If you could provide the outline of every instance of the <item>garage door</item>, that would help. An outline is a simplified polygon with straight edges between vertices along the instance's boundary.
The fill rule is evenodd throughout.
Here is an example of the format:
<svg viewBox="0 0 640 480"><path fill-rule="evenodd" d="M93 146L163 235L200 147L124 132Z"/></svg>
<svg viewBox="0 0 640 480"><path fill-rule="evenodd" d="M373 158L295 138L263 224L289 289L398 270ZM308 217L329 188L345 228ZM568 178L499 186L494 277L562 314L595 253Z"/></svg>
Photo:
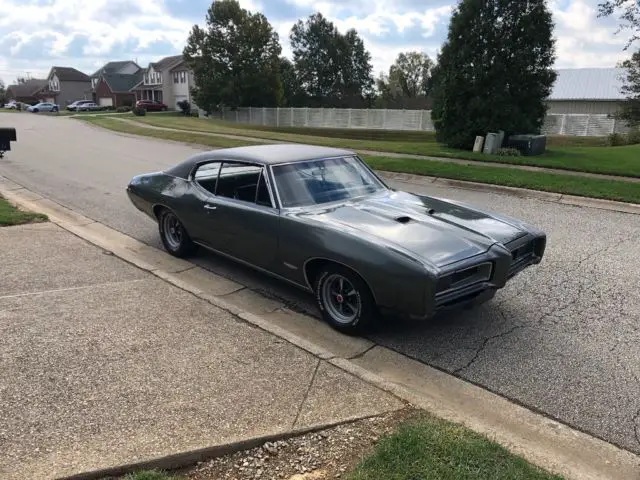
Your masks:
<svg viewBox="0 0 640 480"><path fill-rule="evenodd" d="M113 98L111 97L100 97L98 100L99 105L102 106L113 106Z"/></svg>
<svg viewBox="0 0 640 480"><path fill-rule="evenodd" d="M55 103L55 98L53 97L46 97L44 100L44 102L49 103Z"/></svg>
<svg viewBox="0 0 640 480"><path fill-rule="evenodd" d="M186 100L188 100L188 96L186 95L176 95L175 98L175 108L179 110L180 107L178 105L179 102Z"/></svg>

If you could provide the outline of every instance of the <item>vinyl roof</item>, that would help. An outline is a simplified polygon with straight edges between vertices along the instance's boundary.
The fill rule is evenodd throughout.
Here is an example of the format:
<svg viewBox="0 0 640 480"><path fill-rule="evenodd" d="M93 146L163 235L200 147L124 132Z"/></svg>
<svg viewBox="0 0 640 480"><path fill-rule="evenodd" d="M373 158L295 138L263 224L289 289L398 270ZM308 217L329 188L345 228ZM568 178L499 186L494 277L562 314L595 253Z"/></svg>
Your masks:
<svg viewBox="0 0 640 480"><path fill-rule="evenodd" d="M334 148L299 144L269 144L213 150L193 155L175 166L165 170L167 174L182 178L186 178L197 163L214 160L232 160L245 161L268 165L309 160L320 158L333 157L347 155L354 155L353 151Z"/></svg>
<svg viewBox="0 0 640 480"><path fill-rule="evenodd" d="M599 101L608 100L613 101L625 99L625 95L621 93L620 89L624 83L623 80L626 70L622 68L579 68L575 69L560 69L556 70L558 75L551 94L548 100L590 100Z"/></svg>

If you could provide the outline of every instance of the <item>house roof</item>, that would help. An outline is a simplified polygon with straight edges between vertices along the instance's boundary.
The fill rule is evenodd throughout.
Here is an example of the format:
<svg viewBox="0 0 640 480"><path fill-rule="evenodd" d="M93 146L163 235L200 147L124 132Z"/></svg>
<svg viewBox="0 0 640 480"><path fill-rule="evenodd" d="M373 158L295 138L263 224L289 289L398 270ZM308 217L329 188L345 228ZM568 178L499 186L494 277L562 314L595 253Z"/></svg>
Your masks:
<svg viewBox="0 0 640 480"><path fill-rule="evenodd" d="M8 90L10 89L12 94L16 97L28 97L33 96L37 93L43 89L48 86L48 80L44 79L28 79L25 83L9 85Z"/></svg>
<svg viewBox="0 0 640 480"><path fill-rule="evenodd" d="M142 71L137 72L139 73L133 74L103 74L102 77L109 87L112 92L128 92L136 85L140 82L142 75Z"/></svg>
<svg viewBox="0 0 640 480"><path fill-rule="evenodd" d="M109 62L92 74L91 77L97 77L103 74L116 74L119 70L123 68L129 64L133 64L139 67L136 63L130 60L125 61L115 61Z"/></svg>
<svg viewBox="0 0 640 480"><path fill-rule="evenodd" d="M165 57L156 62L149 63L155 71L161 71L172 67L184 61L182 55L175 55L171 56Z"/></svg>
<svg viewBox="0 0 640 480"><path fill-rule="evenodd" d="M74 68L70 67L66 67L54 66L51 70L49 77L51 77L51 74L55 72L56 75L60 81L82 82L86 82L90 81L90 77L86 74Z"/></svg>
<svg viewBox="0 0 640 480"><path fill-rule="evenodd" d="M621 68L579 68L575 69L560 69L556 70L558 75L551 94L548 100L568 100L617 101L625 99L625 95L621 93L620 89L623 85L623 76L627 70Z"/></svg>

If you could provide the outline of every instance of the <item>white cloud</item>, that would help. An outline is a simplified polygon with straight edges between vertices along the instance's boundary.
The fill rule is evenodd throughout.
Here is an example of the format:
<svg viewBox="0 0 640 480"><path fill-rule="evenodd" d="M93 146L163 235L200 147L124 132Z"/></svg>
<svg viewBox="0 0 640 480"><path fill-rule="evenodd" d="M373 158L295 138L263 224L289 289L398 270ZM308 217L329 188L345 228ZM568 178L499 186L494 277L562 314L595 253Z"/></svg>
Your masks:
<svg viewBox="0 0 640 480"><path fill-rule="evenodd" d="M181 13L192 12L203 24L208 0L54 0L44 2L35 0L2 0L3 14L0 18L0 78L11 82L18 74L45 75L53 64L71 66L90 72L110 60L136 58L143 64L166 54L173 54L181 51L193 23L193 19L177 18L169 13L168 2L172 2ZM241 6L253 11L266 11L279 34L284 54L290 56L289 33L294 22L289 11L319 11L335 23L342 32L353 27L361 34L371 54L375 73L386 70L400 51L421 50L434 57L446 34L446 28L455 0L295 0L287 0L291 8L274 9L274 2L281 3L285 0L240 0ZM622 50L629 33L616 35L616 19L597 19L597 5L600 0L549 0L556 25L558 67L611 66L630 54ZM66 53L69 48L76 49L83 39L87 40L83 50L74 57ZM153 45L167 45L163 49Z"/></svg>

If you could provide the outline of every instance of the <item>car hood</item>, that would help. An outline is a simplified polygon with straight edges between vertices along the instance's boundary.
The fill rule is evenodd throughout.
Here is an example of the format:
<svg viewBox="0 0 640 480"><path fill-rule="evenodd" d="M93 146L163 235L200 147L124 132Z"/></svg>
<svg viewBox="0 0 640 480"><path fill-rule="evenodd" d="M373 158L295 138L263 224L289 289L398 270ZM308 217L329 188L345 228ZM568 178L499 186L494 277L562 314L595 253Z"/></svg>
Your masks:
<svg viewBox="0 0 640 480"><path fill-rule="evenodd" d="M322 223L344 231L350 231L355 234L363 234L373 240L408 251L438 267L443 267L450 264L485 252L496 243L506 243L527 233L517 225L472 208L444 200L402 192L390 191L384 193L345 203L295 214L309 221Z"/></svg>

